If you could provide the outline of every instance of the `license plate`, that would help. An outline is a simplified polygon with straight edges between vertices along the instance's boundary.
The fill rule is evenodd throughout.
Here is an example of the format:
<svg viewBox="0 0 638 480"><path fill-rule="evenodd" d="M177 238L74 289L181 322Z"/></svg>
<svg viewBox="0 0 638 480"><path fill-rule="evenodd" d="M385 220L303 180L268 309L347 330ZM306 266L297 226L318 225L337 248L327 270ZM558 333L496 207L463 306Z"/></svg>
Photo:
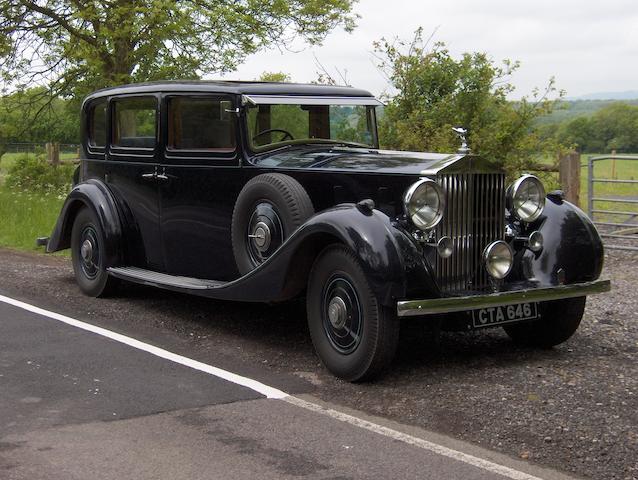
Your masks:
<svg viewBox="0 0 638 480"><path fill-rule="evenodd" d="M526 320L536 319L538 315L537 303L522 303L513 305L492 307L472 311L473 326L476 328L498 325Z"/></svg>

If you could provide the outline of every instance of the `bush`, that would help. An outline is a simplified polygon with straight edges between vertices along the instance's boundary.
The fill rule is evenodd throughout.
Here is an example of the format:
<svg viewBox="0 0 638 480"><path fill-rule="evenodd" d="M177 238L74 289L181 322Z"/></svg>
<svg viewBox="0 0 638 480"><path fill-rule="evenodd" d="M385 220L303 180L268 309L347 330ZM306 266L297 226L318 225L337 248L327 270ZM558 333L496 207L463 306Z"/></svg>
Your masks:
<svg viewBox="0 0 638 480"><path fill-rule="evenodd" d="M40 154L34 157L26 154L17 158L14 164L9 170L6 179L6 185L12 189L37 193L43 193L61 195L65 195L70 189L75 165L71 164L61 164L56 167L49 165Z"/></svg>
<svg viewBox="0 0 638 480"><path fill-rule="evenodd" d="M394 94L388 99L384 117L380 120L379 131L381 147L400 150L447 152L455 152L461 143L452 130L453 126L462 126L468 129L469 144L473 152L504 166L510 178L514 178L524 171L536 170L538 158L546 157L557 158L563 147L552 138L542 139L534 128L536 119L552 111L556 101L547 98L554 93L554 82L550 80L545 90L534 92L532 100L525 98L515 102L509 100L515 88L510 80L520 64L506 60L501 64L496 63L485 53L467 53L455 59L442 42L431 46L422 38L422 30L418 29L411 43L382 40L374 45L380 68L388 78Z"/></svg>

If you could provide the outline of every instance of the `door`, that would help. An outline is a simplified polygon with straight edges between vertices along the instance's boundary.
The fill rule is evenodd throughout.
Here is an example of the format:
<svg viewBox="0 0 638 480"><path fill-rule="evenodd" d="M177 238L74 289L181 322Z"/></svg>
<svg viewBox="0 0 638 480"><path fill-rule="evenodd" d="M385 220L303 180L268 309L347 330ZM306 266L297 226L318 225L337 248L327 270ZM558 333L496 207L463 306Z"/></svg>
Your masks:
<svg viewBox="0 0 638 480"><path fill-rule="evenodd" d="M123 221L126 232L127 264L160 271L164 268L160 234L159 186L157 177L159 144L158 139L158 96L119 96L111 98L110 105L111 118L110 127L110 143L107 155L107 168L105 177L108 185L123 203L122 207Z"/></svg>
<svg viewBox="0 0 638 480"><path fill-rule="evenodd" d="M228 280L237 277L231 242L231 223L233 207L241 186L242 171L237 150L237 117L233 110L235 101L230 97L215 95L172 94L163 99L163 117L167 126L165 151L161 171L164 180L160 187L162 239L166 269L171 274L218 280Z"/></svg>

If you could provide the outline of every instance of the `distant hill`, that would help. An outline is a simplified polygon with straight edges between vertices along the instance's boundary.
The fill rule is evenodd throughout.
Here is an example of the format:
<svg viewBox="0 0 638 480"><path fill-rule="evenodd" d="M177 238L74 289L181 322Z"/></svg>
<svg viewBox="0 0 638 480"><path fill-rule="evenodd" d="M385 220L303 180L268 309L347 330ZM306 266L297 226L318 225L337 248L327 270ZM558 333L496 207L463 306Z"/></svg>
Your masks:
<svg viewBox="0 0 638 480"><path fill-rule="evenodd" d="M567 99L569 100L638 100L638 90L630 90L632 91L612 92L603 92L591 93Z"/></svg>
<svg viewBox="0 0 638 480"><path fill-rule="evenodd" d="M539 118L536 123L540 125L560 123L566 120L570 120L582 116L588 116L605 107L611 104L620 102L632 105L638 105L638 99L629 99L627 100L613 99L598 100L594 99L569 99L561 102L552 114ZM635 93L638 97L638 92Z"/></svg>

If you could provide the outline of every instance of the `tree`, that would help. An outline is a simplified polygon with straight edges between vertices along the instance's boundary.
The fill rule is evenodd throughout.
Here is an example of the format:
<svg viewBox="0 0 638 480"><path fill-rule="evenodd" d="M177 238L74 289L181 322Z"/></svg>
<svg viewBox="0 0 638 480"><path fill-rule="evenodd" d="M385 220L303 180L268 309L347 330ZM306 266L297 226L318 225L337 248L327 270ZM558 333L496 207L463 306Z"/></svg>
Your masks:
<svg viewBox="0 0 638 480"><path fill-rule="evenodd" d="M576 149L582 152L590 149L594 139L594 133L592 129L593 126L591 120L587 117L579 117L567 122L561 124L556 133L556 135L560 141L568 145L572 145Z"/></svg>
<svg viewBox="0 0 638 480"><path fill-rule="evenodd" d="M0 5L0 72L7 83L19 88L35 84L48 85L53 96L74 94L81 95L96 88L139 81L172 78L194 78L204 74L230 72L250 54L270 45L285 47L298 37L312 44L320 43L329 31L340 25L351 32L356 16L351 13L354 0L179 0L78 0L4 0Z"/></svg>
<svg viewBox="0 0 638 480"><path fill-rule="evenodd" d="M380 125L380 140L385 147L407 150L449 152L457 151L459 140L451 129L455 126L462 126L468 129L468 139L473 152L500 163L513 175L522 170L536 168L538 159L544 155L556 156L561 147L552 139L543 139L533 127L535 119L550 112L555 102L546 98L555 91L553 79L542 92L535 90L532 100L525 98L515 103L507 99L515 89L509 80L519 66L518 62L504 61L501 66L497 65L484 53L465 53L458 59L453 58L443 43L435 43L430 49L418 29L412 43L380 41L375 43L375 55L395 94L389 97Z"/></svg>
<svg viewBox="0 0 638 480"><path fill-rule="evenodd" d="M605 153L615 150L619 152L638 152L638 106L617 102L600 109L590 116L582 116L561 124L556 133L556 137L560 142L572 145L580 151L586 153Z"/></svg>
<svg viewBox="0 0 638 480"><path fill-rule="evenodd" d="M621 152L633 152L638 151L638 130L636 129L638 118L638 107L620 103L615 103L596 112L592 118L592 130L596 133L596 137L600 142L601 146L608 152L614 150ZM595 149L590 146L590 152Z"/></svg>
<svg viewBox="0 0 638 480"><path fill-rule="evenodd" d="M291 82L292 80L291 76L284 72L263 72L260 76L258 80L264 82L273 82L284 83Z"/></svg>
<svg viewBox="0 0 638 480"><path fill-rule="evenodd" d="M0 97L0 160L5 152L8 143L45 143L51 141L66 143L79 143L79 128L77 114L75 107L71 102L59 98L47 99L45 95L47 89L40 87L17 92ZM37 123L31 120L38 117Z"/></svg>

